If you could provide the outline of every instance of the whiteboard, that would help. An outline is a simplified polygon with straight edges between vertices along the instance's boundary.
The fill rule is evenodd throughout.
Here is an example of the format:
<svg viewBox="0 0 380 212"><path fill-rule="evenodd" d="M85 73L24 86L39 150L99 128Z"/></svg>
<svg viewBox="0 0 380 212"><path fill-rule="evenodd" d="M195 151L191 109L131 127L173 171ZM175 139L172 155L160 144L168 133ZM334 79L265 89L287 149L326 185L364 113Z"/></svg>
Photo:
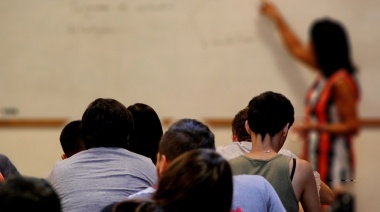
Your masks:
<svg viewBox="0 0 380 212"><path fill-rule="evenodd" d="M209 117L231 117L249 102L252 97L266 90L271 90L285 94L294 104L297 116L303 116L303 98L314 77L313 73L291 58L284 48L272 23L259 13L259 0L123 0L35 0L31 1L17 0L0 0L0 117L55 117L80 118L87 105L96 98L114 98L127 106L139 102L152 106L161 117L190 117L194 118ZM349 29L354 61L360 69L359 77L363 93L360 109L361 117L379 117L380 100L378 96L380 77L380 41L380 27L380 1L370 0L363 1L349 0L295 0L285 1L275 0L277 5L297 34L306 42L309 24L317 18L328 16L341 20ZM13 109L18 112L10 115L5 112Z"/></svg>

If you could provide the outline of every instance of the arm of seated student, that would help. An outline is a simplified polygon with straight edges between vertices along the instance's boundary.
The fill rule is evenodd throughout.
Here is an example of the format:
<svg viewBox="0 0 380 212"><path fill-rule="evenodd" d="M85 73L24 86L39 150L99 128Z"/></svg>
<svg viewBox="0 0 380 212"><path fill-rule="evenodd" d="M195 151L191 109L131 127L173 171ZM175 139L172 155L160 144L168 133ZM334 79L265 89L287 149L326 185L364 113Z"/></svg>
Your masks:
<svg viewBox="0 0 380 212"><path fill-rule="evenodd" d="M311 165L306 161L301 159L297 159L296 162L297 163L295 172L294 177L292 182L294 191L297 197L301 204L304 211L307 212L317 212L321 211L321 205L319 200L316 182Z"/></svg>
<svg viewBox="0 0 380 212"><path fill-rule="evenodd" d="M327 186L324 182L321 181L321 187L319 192L320 198L320 200L321 204L325 204L329 205L333 203L334 201L334 194L331 188Z"/></svg>
<svg viewBox="0 0 380 212"><path fill-rule="evenodd" d="M316 171L314 171L314 176L316 181L317 189L319 193L320 202L321 204L325 204L329 205L333 203L334 199L334 194L332 190L320 179L320 174Z"/></svg>
<svg viewBox="0 0 380 212"><path fill-rule="evenodd" d="M332 190L323 182L320 180L320 176L318 172L314 171L313 173L316 181L317 188L318 194L319 192L320 203L322 204L326 204L328 205L333 203L334 199L334 194ZM294 153L289 150L285 149L281 149L278 153L283 154L293 158L298 158Z"/></svg>

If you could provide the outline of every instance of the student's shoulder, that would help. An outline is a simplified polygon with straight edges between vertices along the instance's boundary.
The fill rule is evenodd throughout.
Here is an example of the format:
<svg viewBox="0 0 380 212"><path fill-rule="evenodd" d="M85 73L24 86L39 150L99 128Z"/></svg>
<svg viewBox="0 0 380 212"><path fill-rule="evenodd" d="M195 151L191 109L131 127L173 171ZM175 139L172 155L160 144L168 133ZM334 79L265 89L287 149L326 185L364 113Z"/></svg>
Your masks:
<svg viewBox="0 0 380 212"><path fill-rule="evenodd" d="M296 166L297 168L305 171L309 171L313 172L312 166L311 165L308 161L298 158L296 158Z"/></svg>
<svg viewBox="0 0 380 212"><path fill-rule="evenodd" d="M228 144L219 146L216 147L216 151L237 151L241 153L242 154L249 152L251 149L252 143L250 142L245 141L242 141L238 142L232 142Z"/></svg>
<svg viewBox="0 0 380 212"><path fill-rule="evenodd" d="M296 161L296 167L295 172L301 179L308 178L314 178L314 173L311 165L308 161L301 159L297 158Z"/></svg>
<svg viewBox="0 0 380 212"><path fill-rule="evenodd" d="M230 164L233 163L245 161L249 160L249 158L248 158L244 155L240 155L238 156L237 156L228 160L230 163Z"/></svg>
<svg viewBox="0 0 380 212"><path fill-rule="evenodd" d="M242 174L240 175L234 175L233 178L234 180L239 181L243 181L247 180L252 181L256 181L260 182L267 181L263 176L250 174Z"/></svg>
<svg viewBox="0 0 380 212"><path fill-rule="evenodd" d="M247 168L245 167L250 167L250 163L249 158L245 157L247 156L241 155L239 156L238 156L228 160L229 163L232 169L233 170L237 170L237 169L241 170Z"/></svg>
<svg viewBox="0 0 380 212"><path fill-rule="evenodd" d="M282 149L277 153L284 155L294 158L298 158L293 152L287 149Z"/></svg>
<svg viewBox="0 0 380 212"><path fill-rule="evenodd" d="M128 199L151 199L152 196L156 190L154 187L149 187L145 189L129 196L128 195Z"/></svg>

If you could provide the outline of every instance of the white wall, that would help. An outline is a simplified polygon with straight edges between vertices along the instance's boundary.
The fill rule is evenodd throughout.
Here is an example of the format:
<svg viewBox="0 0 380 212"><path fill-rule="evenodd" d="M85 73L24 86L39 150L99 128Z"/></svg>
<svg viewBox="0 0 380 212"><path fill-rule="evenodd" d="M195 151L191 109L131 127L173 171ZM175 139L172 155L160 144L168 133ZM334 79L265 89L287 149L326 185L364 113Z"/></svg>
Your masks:
<svg viewBox="0 0 380 212"><path fill-rule="evenodd" d="M271 22L259 13L260 0L155 0L55 0L30 0L0 1L0 27L1 31L0 48L0 117L9 115L5 111L14 111L16 117L52 117L77 119L89 102L99 97L112 97L128 105L138 102L149 104L158 111L161 116L188 117L224 117L233 114L247 104L249 99L267 89L284 93L294 104L297 116L302 115L304 95L314 76L289 56ZM378 26L380 1L368 0L361 2L354 0L297 0L289 1L273 0L288 19L291 26L303 41L307 41L309 25L317 18L328 16L341 20L347 27L351 38L353 58L360 70L359 78L362 83L363 96L360 109L361 115L368 117L379 117L380 101L375 99L379 89L380 45L380 30Z"/></svg>
<svg viewBox="0 0 380 212"><path fill-rule="evenodd" d="M141 102L151 105L161 116L176 118L230 117L247 104L252 97L265 90L274 90L285 94L293 103L298 117L302 116L304 95L314 76L293 60L283 47L271 23L258 13L260 0L156 0L112 0L37 0L33 1L13 0L0 2L0 27L1 31L0 48L0 118L51 117L57 118L78 119L89 102L99 97L109 97L117 99L126 105ZM359 113L366 118L378 118L380 80L380 38L379 20L380 0L359 1L355 0L301 0L287 1L273 0L288 19L293 29L306 41L309 24L317 18L324 16L334 17L344 22L349 31L353 50L353 57L360 70L359 78L363 93ZM58 140L61 129L12 129L2 128L0 132L0 152L9 156L23 174L42 177L47 175L56 161L60 159L61 151ZM379 147L380 131L365 129L357 140L358 168L357 184L359 211L380 211L375 199L379 190L379 156L375 152ZM218 144L228 143L230 139L230 130L217 128L215 132ZM300 147L294 139L288 144L296 150Z"/></svg>
<svg viewBox="0 0 380 212"><path fill-rule="evenodd" d="M56 162L60 160L60 156L62 153L58 139L61 129L0 129L0 152L8 156L17 167L22 174L32 176L43 177L47 176ZM379 167L380 155L378 152L380 145L379 141L380 137L380 129L364 129L355 141L355 145L357 157L357 175L356 179L357 211L375 212L380 211L380 206L378 203L378 192L380 189L380 184L378 180L380 177L380 171ZM229 144L231 137L230 129L222 128L210 128L215 133L217 145ZM286 147L297 153L300 148L300 142L293 137L291 135L286 142Z"/></svg>

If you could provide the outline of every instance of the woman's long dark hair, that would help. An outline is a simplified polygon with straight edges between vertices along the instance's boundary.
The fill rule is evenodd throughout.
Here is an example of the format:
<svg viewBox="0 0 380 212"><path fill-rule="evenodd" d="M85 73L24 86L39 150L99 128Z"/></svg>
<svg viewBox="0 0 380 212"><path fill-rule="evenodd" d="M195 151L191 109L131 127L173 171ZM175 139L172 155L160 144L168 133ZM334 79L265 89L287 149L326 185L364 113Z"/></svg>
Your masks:
<svg viewBox="0 0 380 212"><path fill-rule="evenodd" d="M343 68L350 74L354 74L356 71L356 69L352 63L350 55L350 47L349 43L348 36L342 24L332 19L325 18L316 21L312 26L310 33L311 38L314 50L316 57L317 63L322 72L325 77L329 77L338 70Z"/></svg>

